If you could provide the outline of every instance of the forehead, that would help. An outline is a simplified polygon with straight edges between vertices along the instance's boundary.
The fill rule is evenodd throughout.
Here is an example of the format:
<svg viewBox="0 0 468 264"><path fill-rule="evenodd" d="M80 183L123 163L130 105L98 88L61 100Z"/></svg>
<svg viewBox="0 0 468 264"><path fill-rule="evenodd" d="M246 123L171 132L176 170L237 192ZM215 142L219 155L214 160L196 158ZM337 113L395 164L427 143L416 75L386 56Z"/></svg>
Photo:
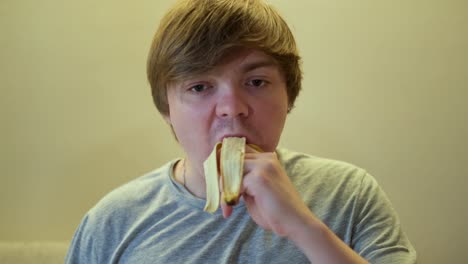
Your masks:
<svg viewBox="0 0 468 264"><path fill-rule="evenodd" d="M244 48L237 48L228 51L223 54L217 62L213 64L213 66L204 68L199 71L195 69L195 70L178 75L169 83L177 83L192 79L206 74L213 75L218 75L225 71L240 73L246 73L260 68L267 69L279 74L282 72L278 63L274 58L259 50Z"/></svg>

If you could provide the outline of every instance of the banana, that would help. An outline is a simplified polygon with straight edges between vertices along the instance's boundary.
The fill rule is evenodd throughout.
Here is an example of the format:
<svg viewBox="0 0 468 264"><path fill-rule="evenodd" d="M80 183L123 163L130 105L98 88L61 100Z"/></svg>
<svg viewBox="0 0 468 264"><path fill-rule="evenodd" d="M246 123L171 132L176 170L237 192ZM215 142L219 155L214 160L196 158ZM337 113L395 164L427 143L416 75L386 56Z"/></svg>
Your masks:
<svg viewBox="0 0 468 264"><path fill-rule="evenodd" d="M205 179L206 185L206 204L203 210L208 212L213 213L218 209L219 205L219 183L218 178L219 172L217 160L217 154L221 148L222 143L217 143L211 153L208 157L204 162L203 166L204 166Z"/></svg>
<svg viewBox="0 0 468 264"><path fill-rule="evenodd" d="M220 200L219 179L221 176L222 180L222 198L227 205L234 205L238 203L240 194L240 190L242 182L245 150L245 146L246 142L245 138L231 137L224 138L222 143L217 143L212 152L204 163L204 167L206 186L206 202L204 210L213 214L218 209ZM219 165L217 157L219 152ZM259 147L253 146L257 149Z"/></svg>
<svg viewBox="0 0 468 264"><path fill-rule="evenodd" d="M229 138L224 138L221 150L220 161L221 175L223 182L222 181L223 193L223 199L226 204L232 206L237 204L239 199L243 175L244 160L245 152L245 145L246 141L245 138L240 138L233 137Z"/></svg>

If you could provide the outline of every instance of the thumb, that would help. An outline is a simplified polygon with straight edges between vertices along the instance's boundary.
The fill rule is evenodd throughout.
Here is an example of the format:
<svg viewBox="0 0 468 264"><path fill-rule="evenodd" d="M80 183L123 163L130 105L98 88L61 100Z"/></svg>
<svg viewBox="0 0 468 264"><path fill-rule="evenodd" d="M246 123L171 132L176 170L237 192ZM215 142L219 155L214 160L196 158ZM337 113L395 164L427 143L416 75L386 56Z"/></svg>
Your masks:
<svg viewBox="0 0 468 264"><path fill-rule="evenodd" d="M229 218L232 213L233 209L233 208L225 203L223 199L222 199L221 203L221 207L223 215L223 216L225 219Z"/></svg>
<svg viewBox="0 0 468 264"><path fill-rule="evenodd" d="M220 177L219 180L219 190L221 190L220 201L222 212L225 219L229 218L232 213L233 209L231 206L227 205L225 201L224 200L224 193L222 192L223 188L223 177Z"/></svg>

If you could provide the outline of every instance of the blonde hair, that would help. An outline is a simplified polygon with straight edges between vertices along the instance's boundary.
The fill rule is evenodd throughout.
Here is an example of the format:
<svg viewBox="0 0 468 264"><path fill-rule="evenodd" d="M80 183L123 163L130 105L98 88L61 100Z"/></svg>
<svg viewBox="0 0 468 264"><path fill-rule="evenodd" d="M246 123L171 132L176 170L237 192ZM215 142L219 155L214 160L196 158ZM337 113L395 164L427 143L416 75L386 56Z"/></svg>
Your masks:
<svg viewBox="0 0 468 264"><path fill-rule="evenodd" d="M169 108L167 98L168 83L203 73L213 68L227 52L234 48L243 47L261 50L275 59L283 73L286 81L289 107L291 109L301 88L302 73L300 67L300 59L294 38L287 24L274 8L262 0L183 0L177 2L175 6L164 16L154 37L150 50L147 63L147 75L151 87L154 103L161 114L169 116Z"/></svg>

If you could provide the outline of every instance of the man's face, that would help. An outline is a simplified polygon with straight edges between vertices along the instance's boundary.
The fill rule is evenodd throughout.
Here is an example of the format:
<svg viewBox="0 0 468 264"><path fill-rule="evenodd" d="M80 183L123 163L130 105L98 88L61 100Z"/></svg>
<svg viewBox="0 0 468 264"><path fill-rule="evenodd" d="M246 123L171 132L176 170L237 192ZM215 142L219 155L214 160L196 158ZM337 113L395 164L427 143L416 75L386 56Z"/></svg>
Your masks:
<svg viewBox="0 0 468 264"><path fill-rule="evenodd" d="M170 114L164 118L172 125L177 137L193 166L199 167L212 151L215 144L228 136L245 137L247 142L257 145L266 151L275 151L287 116L288 101L284 77L279 67L271 57L260 51L249 49L240 49L229 53L218 66L207 72L183 81L172 84L168 89L168 99Z"/></svg>

